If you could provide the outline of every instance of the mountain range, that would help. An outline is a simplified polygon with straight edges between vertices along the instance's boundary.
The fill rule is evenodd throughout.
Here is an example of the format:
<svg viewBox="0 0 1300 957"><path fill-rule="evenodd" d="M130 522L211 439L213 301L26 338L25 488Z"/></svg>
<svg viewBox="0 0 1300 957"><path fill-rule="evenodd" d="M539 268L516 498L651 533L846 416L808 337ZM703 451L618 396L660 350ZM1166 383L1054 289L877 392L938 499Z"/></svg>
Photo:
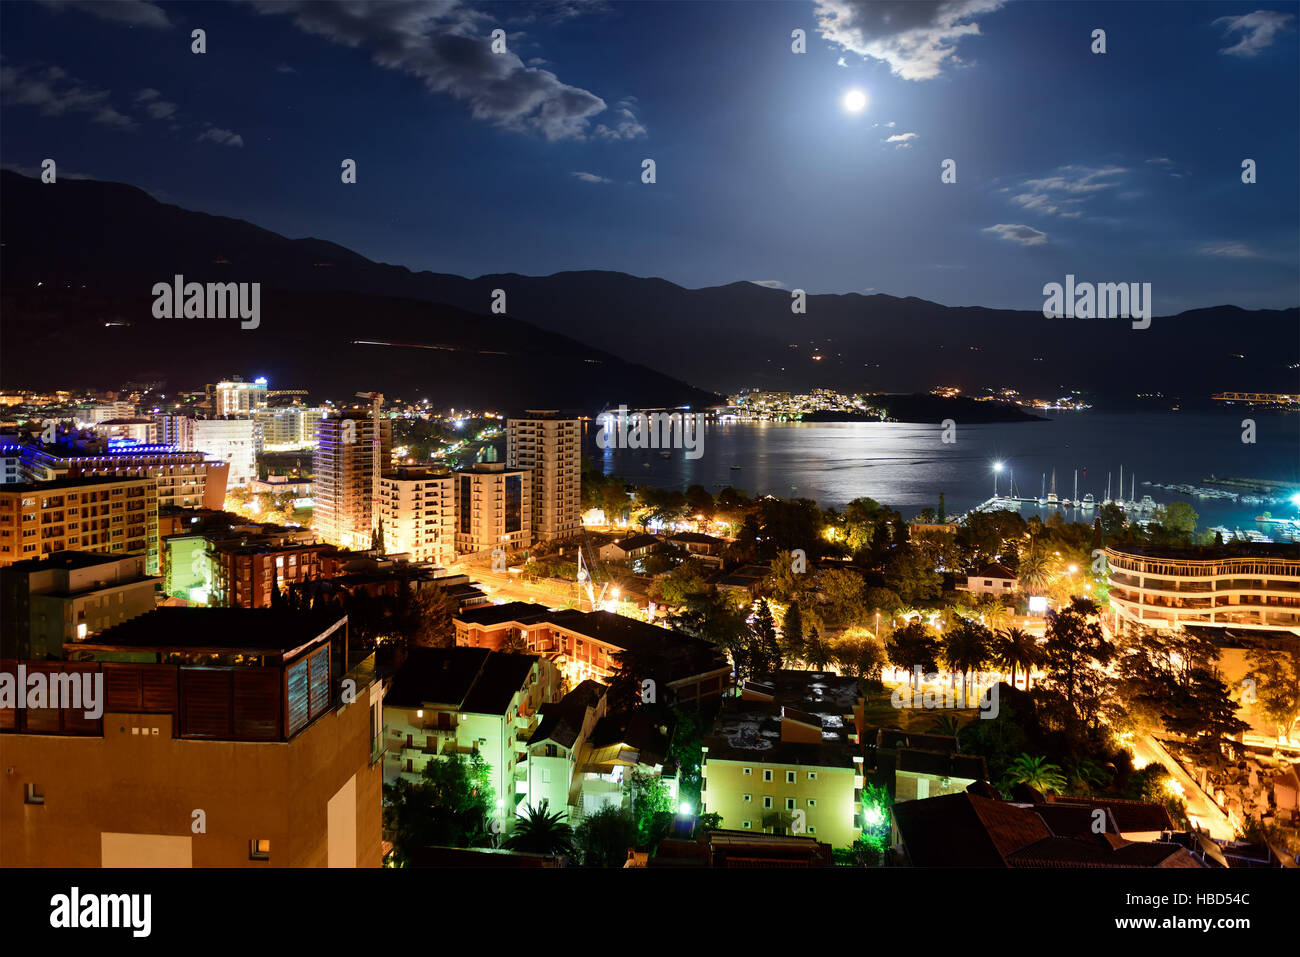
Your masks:
<svg viewBox="0 0 1300 957"><path fill-rule="evenodd" d="M6 387L115 386L126 380L166 379L178 390L234 374L265 375L276 385L335 397L373 389L442 406L598 408L701 405L744 387L798 391L821 386L847 392L911 392L949 384L969 394L1006 387L1045 397L1079 391L1116 405L1152 393L1196 406L1220 390L1295 392L1300 374L1300 309L1246 311L1229 304L1160 317L1143 331L1120 319L1046 319L1041 312L949 306L911 297L809 294L804 315L791 312L791 291L747 282L690 290L661 279L601 271L565 272L543 277L499 274L468 278L377 263L330 241L284 237L252 224L163 204L135 186L91 180L66 180L52 185L7 170L0 173L0 333L4 339L0 370ZM262 288L261 325L242 331L236 319L154 319L152 287L179 274L188 282L259 282ZM497 289L505 294L505 314L491 312Z"/></svg>

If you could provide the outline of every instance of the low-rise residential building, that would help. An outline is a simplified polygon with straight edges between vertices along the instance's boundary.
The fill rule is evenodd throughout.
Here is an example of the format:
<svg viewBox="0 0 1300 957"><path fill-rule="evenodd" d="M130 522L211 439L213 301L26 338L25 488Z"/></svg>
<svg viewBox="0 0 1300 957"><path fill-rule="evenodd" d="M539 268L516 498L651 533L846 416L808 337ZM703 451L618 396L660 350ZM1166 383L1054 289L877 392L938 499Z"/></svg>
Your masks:
<svg viewBox="0 0 1300 957"><path fill-rule="evenodd" d="M867 766L877 781L887 787L896 802L920 799L965 791L973 783L987 780L987 765L983 755L961 753L957 739L951 736L882 728L865 734Z"/></svg>
<svg viewBox="0 0 1300 957"><path fill-rule="evenodd" d="M604 545L599 548L599 557L605 561L621 561L637 559L648 555L652 549L661 544L662 540L658 536L650 534L640 534L627 537L621 540Z"/></svg>
<svg viewBox="0 0 1300 957"><path fill-rule="evenodd" d="M13 773L0 778L0 858L10 867L377 867L381 864L382 684L374 680L373 657L351 665L347 658L347 617L337 613L164 607L113 627L75 649L75 662L3 662L11 682L19 666L52 676L77 675L100 685L99 714L79 702L60 708L0 709L0 746Z"/></svg>
<svg viewBox="0 0 1300 957"><path fill-rule="evenodd" d="M417 781L428 762L454 755L479 754L490 767L490 780L506 827L513 821L518 785L526 776L523 764L529 740L540 722L540 708L558 697L559 679L549 661L538 656L456 647L446 649L414 648L391 682L385 697L384 714L389 736L385 773L386 783L401 778Z"/></svg>
<svg viewBox="0 0 1300 957"><path fill-rule="evenodd" d="M94 637L105 629L155 609L157 578L146 574L144 555L119 556L81 551L66 551L0 568L0 618L5 623L0 635L0 658L30 659L62 659L65 646Z"/></svg>
<svg viewBox="0 0 1300 957"><path fill-rule="evenodd" d="M826 673L785 670L757 687L746 686L743 698L729 701L720 713L712 733L704 737L702 811L720 813L724 828L773 834L801 834L838 847L852 846L862 831L863 758L859 738L863 702L856 680Z"/></svg>
<svg viewBox="0 0 1300 957"><path fill-rule="evenodd" d="M978 594L1009 595L1016 593L1018 586L1018 580L1016 575L1004 566L996 563L989 563L976 574L967 576L966 586L968 591Z"/></svg>
<svg viewBox="0 0 1300 957"><path fill-rule="evenodd" d="M323 578L321 554L334 548L323 543L303 544L270 541L248 542L237 540L208 541L206 549L212 575L208 603L216 607L271 608L273 590L277 588L282 592L291 586Z"/></svg>
<svg viewBox="0 0 1300 957"><path fill-rule="evenodd" d="M674 698L685 703L720 697L730 685L731 667L724 655L708 642L658 626L605 611L554 610L524 601L467 609L454 617L457 645L492 648L515 647L552 658L572 688L589 678L606 683L619 669L620 655L636 657L639 677L650 680L660 702Z"/></svg>

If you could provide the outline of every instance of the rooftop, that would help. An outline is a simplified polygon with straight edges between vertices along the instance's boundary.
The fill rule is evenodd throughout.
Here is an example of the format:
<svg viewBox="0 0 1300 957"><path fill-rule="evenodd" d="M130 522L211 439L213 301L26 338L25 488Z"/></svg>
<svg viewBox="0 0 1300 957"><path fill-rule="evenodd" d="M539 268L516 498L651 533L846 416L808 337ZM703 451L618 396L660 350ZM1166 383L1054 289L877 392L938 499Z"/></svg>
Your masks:
<svg viewBox="0 0 1300 957"><path fill-rule="evenodd" d="M1235 558L1254 558L1295 560L1300 561L1300 543L1269 543L1242 541L1232 541L1219 546L1205 546L1183 547L1151 545L1134 545L1110 546L1108 550L1116 553L1151 559L1163 559L1185 561L1211 561Z"/></svg>
<svg viewBox="0 0 1300 957"><path fill-rule="evenodd" d="M414 648L394 677L384 702L399 707L417 707L436 704L447 705L465 713L504 715L514 695L523 687L538 658L530 655L495 652L479 648L456 647L447 649Z"/></svg>
<svg viewBox="0 0 1300 957"><path fill-rule="evenodd" d="M91 640L76 644L77 650L118 651L125 649L144 651L201 651L246 652L268 654L291 652L316 641L347 617L339 612L298 612L282 609L163 607L110 627Z"/></svg>

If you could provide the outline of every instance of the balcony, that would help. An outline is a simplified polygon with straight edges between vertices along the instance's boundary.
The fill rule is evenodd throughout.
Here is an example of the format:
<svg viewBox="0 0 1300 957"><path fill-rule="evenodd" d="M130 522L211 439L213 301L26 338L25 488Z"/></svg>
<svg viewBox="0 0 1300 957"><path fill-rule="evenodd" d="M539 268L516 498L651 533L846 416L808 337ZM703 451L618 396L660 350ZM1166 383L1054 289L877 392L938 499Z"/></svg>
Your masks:
<svg viewBox="0 0 1300 957"><path fill-rule="evenodd" d="M386 724L379 734L372 737L369 763L372 766L382 759L387 750L387 741L388 727Z"/></svg>

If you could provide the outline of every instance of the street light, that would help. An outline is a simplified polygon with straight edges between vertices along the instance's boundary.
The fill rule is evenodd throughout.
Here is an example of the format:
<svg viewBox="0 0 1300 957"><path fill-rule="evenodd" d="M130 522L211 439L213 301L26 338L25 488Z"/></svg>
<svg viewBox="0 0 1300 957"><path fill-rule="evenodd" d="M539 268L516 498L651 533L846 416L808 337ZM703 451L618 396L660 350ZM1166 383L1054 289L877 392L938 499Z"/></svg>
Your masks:
<svg viewBox="0 0 1300 957"><path fill-rule="evenodd" d="M995 461L992 466L993 474L994 472L993 483L993 496L995 500L997 497L997 478L1003 467L1003 463L1000 461Z"/></svg>

